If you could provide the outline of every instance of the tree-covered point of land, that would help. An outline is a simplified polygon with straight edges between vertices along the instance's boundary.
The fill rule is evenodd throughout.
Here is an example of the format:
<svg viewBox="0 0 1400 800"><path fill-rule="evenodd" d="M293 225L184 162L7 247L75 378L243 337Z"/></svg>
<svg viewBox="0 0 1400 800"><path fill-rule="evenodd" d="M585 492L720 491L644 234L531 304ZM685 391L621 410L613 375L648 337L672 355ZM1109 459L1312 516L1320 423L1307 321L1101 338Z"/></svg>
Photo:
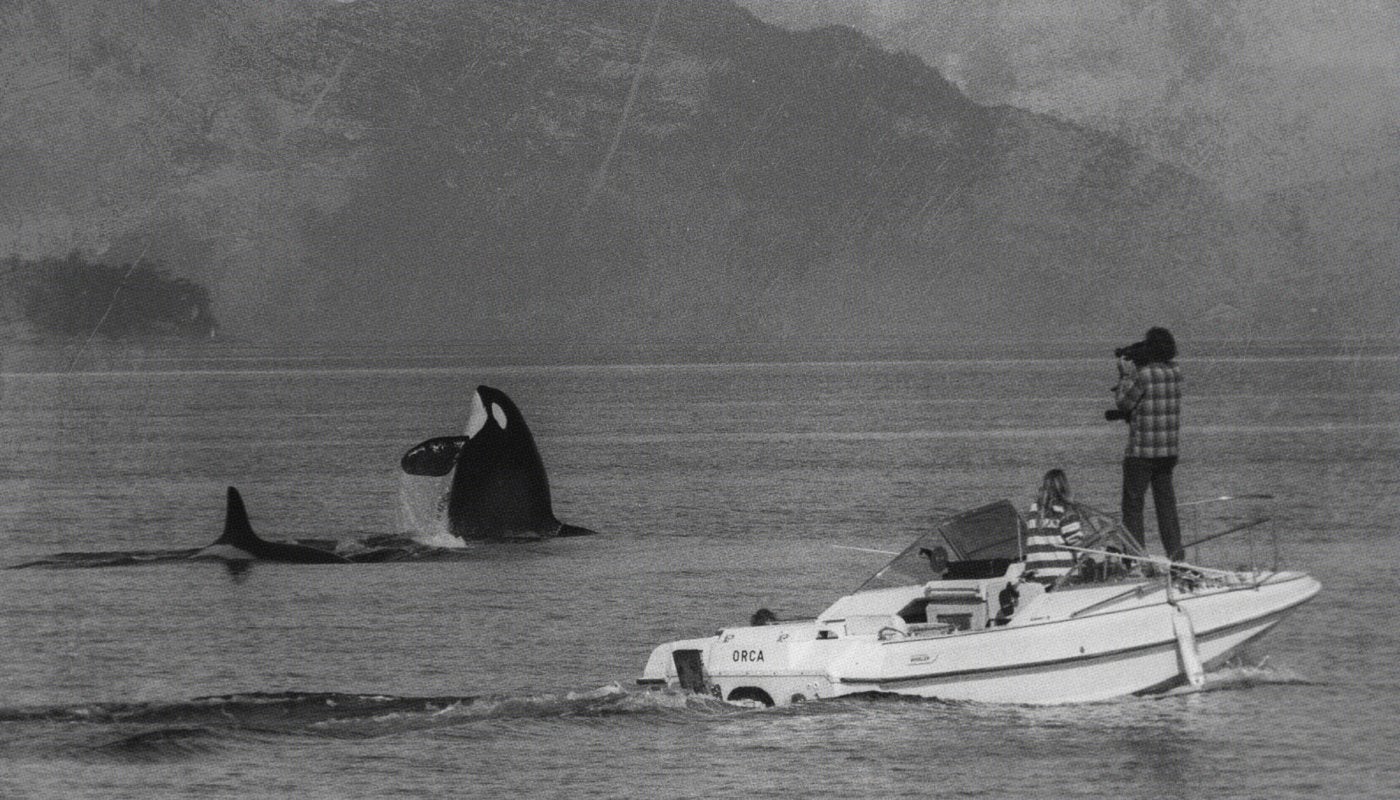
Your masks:
<svg viewBox="0 0 1400 800"><path fill-rule="evenodd" d="M64 258L22 259L10 256L0 268L0 283L13 302L6 305L40 334L63 336L100 336L113 339L147 337L201 338L211 336L216 328L208 290L188 279L170 276L158 262L139 261L118 266L90 262L76 252Z"/></svg>

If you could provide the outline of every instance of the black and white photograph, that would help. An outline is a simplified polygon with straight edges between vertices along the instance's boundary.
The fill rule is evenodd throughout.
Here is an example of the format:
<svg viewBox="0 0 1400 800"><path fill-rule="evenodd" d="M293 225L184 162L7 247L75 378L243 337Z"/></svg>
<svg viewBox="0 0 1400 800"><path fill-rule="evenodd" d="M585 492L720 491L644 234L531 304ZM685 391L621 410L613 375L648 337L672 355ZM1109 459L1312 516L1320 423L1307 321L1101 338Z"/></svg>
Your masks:
<svg viewBox="0 0 1400 800"><path fill-rule="evenodd" d="M1400 587L1400 33L1400 3L1381 0L0 0L0 797L27 800L498 798L925 798L1400 798Z"/></svg>

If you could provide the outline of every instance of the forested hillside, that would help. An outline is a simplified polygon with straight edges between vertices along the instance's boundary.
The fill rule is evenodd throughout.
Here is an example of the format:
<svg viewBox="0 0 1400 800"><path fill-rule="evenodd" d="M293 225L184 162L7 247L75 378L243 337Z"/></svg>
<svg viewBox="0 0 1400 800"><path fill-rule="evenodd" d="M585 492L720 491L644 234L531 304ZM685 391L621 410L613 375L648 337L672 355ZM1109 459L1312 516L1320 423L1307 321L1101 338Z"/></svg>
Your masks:
<svg viewBox="0 0 1400 800"><path fill-rule="evenodd" d="M332 2L32 1L0 12L0 120L7 144L0 172L0 232L18 257L37 259L80 249L111 264L144 256L210 288L221 327L237 336L653 341L983 337L1136 335L1150 319L1217 335L1259 312L1270 278L1240 249L1231 211L1207 183L1109 136L1040 115L974 103L914 56L885 52L849 28L787 33L722 0L659 4L629 0Z"/></svg>

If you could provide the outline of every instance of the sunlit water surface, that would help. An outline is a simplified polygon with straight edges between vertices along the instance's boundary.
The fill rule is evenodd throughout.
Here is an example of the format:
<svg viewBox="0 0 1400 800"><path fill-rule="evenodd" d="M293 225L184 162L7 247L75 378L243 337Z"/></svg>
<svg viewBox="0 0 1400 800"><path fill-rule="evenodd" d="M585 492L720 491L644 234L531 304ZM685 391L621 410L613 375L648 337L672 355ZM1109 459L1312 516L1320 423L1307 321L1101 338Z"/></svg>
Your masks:
<svg viewBox="0 0 1400 800"><path fill-rule="evenodd" d="M57 553L199 547L219 534L225 486L238 485L263 536L349 539L404 529L397 458L418 440L460 432L478 382L506 390L529 419L550 474L558 517L600 531L598 537L479 547L463 562L315 566L260 564L238 575L215 563L0 571L0 797L786 797L1400 797L1400 642L1394 525L1400 505L1400 372L1394 349L1339 344L1264 352L1220 343L1182 358L1189 397L1178 491L1183 502L1245 492L1275 494L1273 503L1204 503L1187 510L1188 537L1268 513L1286 563L1318 576L1324 591L1199 692L1055 709L864 698L757 711L678 693L643 693L633 684L652 646L745 620L760 605L790 617L814 614L886 560L857 548L896 550L929 526L936 510L1008 497L1024 505L1045 468L1065 467L1081 500L1115 506L1123 428L1103 421L1113 364L1096 348L1063 345L1033 359L993 351L808 363L778 352L743 363L627 363L595 355L570 364L515 362L465 347L418 352L268 352L242 348L34 353L0 362L0 566ZM1201 559L1229 565L1274 557L1269 538L1205 548Z"/></svg>

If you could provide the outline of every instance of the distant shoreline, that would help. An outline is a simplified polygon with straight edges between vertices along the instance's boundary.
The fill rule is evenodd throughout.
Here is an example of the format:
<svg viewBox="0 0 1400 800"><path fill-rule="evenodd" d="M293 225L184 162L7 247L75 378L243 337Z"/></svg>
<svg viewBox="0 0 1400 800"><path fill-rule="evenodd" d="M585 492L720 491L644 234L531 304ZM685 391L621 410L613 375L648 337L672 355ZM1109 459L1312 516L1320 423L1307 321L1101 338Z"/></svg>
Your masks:
<svg viewBox="0 0 1400 800"><path fill-rule="evenodd" d="M449 374L512 370L603 371L661 369L715 370L781 366L795 368L843 364L853 367L903 365L911 367L982 362L997 370L1044 362L1082 363L1103 360L1105 371L1111 371L1113 341L989 342L941 348L885 342L696 344L639 346L631 343L429 342L329 343L300 341L260 342L228 337L197 339L166 337L122 339L67 337L16 338L7 334L0 355L0 376L61 374L71 372L234 372L253 371L440 372ZM1321 340L1185 341L1182 363L1195 366L1257 361L1367 362L1394 359L1400 351L1400 339L1341 339Z"/></svg>
<svg viewBox="0 0 1400 800"><path fill-rule="evenodd" d="M118 265L90 262L75 251L64 258L28 260L12 257L0 264L0 283L5 298L0 310L0 329L9 340L66 342L97 339L143 341L169 339L186 340L214 338L218 330L208 290L194 281L168 274L160 263L140 261Z"/></svg>

